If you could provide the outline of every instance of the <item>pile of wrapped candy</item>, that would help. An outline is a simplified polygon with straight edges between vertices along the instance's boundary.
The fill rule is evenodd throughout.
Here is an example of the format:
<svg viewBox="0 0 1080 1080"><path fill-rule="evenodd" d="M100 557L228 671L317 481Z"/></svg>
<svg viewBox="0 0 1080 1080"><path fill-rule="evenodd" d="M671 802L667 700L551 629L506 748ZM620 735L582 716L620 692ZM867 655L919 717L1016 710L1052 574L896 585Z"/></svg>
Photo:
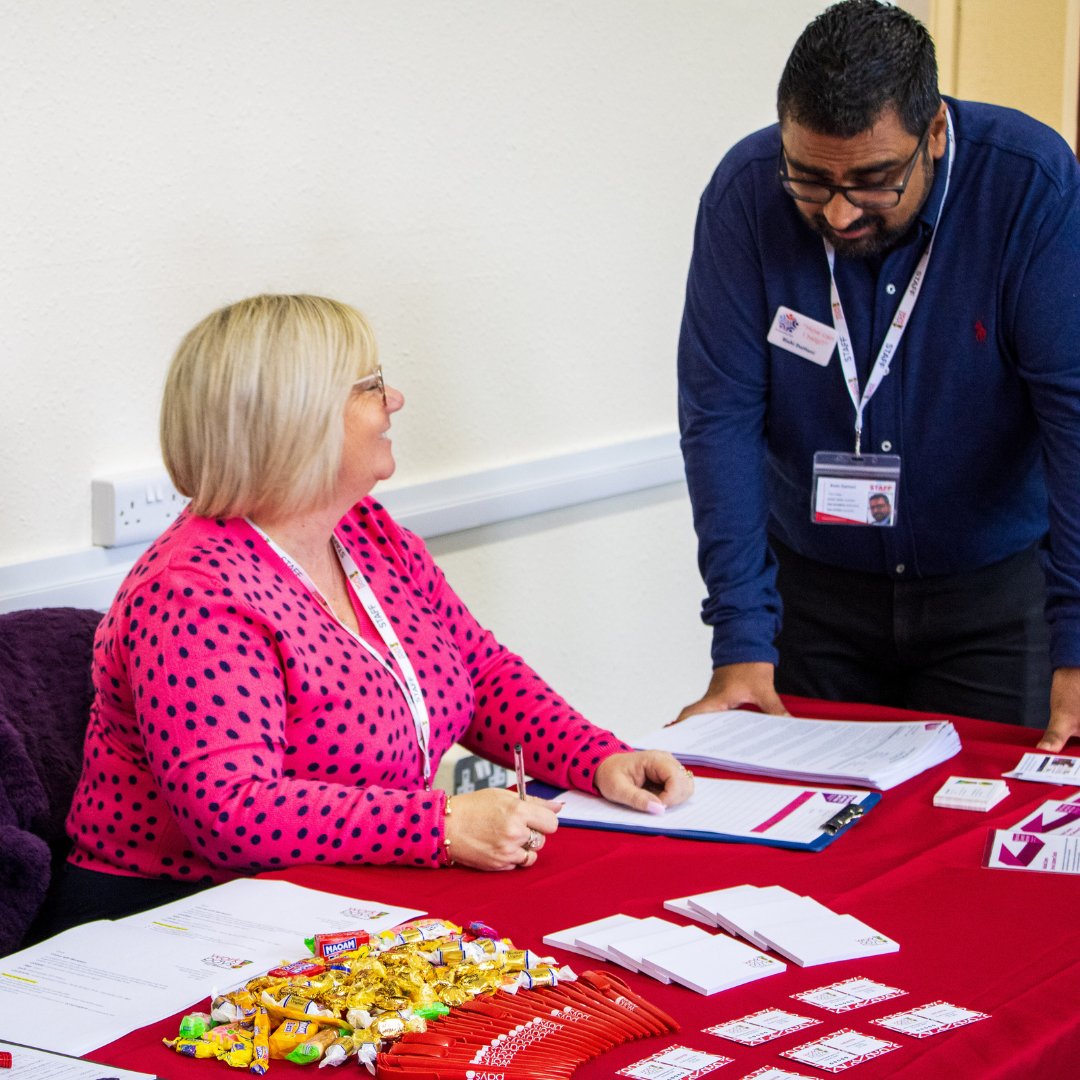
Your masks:
<svg viewBox="0 0 1080 1080"><path fill-rule="evenodd" d="M164 1042L183 1056L217 1059L257 1074L266 1073L273 1058L333 1067L352 1059L375 1073L377 1058L405 1035L425 1033L430 1022L483 994L553 986L577 979L573 972L499 937L485 925L475 922L466 929L438 919L423 919L369 936L366 932L319 934L308 941L312 956L274 969L246 983L244 987L214 998L209 1013L192 1013L185 1017L178 1037Z"/></svg>

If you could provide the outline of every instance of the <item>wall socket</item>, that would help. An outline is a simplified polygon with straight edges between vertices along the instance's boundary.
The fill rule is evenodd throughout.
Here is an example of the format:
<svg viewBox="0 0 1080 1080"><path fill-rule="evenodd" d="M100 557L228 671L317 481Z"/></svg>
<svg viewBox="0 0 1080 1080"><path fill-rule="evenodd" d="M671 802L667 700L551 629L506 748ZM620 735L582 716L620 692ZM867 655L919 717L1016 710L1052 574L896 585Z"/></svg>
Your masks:
<svg viewBox="0 0 1080 1080"><path fill-rule="evenodd" d="M177 491L164 468L158 467L115 474L111 476L92 480L92 543L99 546L114 547L152 541L177 517L189 500Z"/></svg>

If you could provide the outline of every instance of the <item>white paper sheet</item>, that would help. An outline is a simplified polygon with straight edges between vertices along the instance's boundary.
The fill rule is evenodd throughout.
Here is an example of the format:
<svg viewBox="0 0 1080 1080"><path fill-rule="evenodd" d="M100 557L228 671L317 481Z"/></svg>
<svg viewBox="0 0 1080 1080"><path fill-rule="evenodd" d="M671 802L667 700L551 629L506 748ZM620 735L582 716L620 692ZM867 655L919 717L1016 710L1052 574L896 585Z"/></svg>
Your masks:
<svg viewBox="0 0 1080 1080"><path fill-rule="evenodd" d="M0 1041L0 1049L12 1054L11 1080L156 1080L152 1074L131 1071L49 1052L17 1044Z"/></svg>
<svg viewBox="0 0 1080 1080"><path fill-rule="evenodd" d="M158 936L190 941L198 950L206 945L238 954L256 964L270 967L284 960L295 960L304 953L303 939L315 932L362 930L374 934L425 913L421 910L336 895L282 881L240 878L178 901L115 922L118 926L145 929Z"/></svg>
<svg viewBox="0 0 1080 1080"><path fill-rule="evenodd" d="M694 792L686 802L655 816L612 804L597 796L578 791L567 791L557 797L565 804L559 819L565 824L584 823L664 834L685 833L809 844L821 839L824 824L845 807L865 797L863 793L833 788L819 788L754 781L696 778Z"/></svg>
<svg viewBox="0 0 1080 1080"><path fill-rule="evenodd" d="M283 962L304 956L304 936L336 929L385 929L423 912L316 891L280 881L240 879L124 920L95 922L74 928L26 950L0 959L0 1038L79 1056L128 1032L172 1014Z"/></svg>
<svg viewBox="0 0 1080 1080"><path fill-rule="evenodd" d="M762 714L742 709L698 714L637 741L638 748L668 750L684 762L711 765L732 770L823 783L852 783L886 790L960 752L960 740L954 728L948 721L876 722L814 720Z"/></svg>

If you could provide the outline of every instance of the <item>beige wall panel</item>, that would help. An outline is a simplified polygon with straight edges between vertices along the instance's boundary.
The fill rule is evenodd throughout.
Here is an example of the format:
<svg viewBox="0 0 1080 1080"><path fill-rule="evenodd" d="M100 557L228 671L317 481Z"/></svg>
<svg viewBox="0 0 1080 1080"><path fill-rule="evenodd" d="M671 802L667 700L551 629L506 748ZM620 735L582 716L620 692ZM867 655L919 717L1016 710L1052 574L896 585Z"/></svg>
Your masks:
<svg viewBox="0 0 1080 1080"><path fill-rule="evenodd" d="M1075 148L1077 131L1078 57L1080 50L1080 0L951 0L936 2L930 24L938 44L943 90L956 96L1015 107L1041 120L1062 134Z"/></svg>

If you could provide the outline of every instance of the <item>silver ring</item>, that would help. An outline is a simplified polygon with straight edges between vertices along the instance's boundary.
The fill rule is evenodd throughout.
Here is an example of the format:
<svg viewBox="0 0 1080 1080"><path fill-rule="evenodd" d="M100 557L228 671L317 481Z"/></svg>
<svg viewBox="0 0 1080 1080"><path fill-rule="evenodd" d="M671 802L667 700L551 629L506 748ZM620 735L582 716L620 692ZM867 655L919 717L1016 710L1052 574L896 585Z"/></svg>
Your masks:
<svg viewBox="0 0 1080 1080"><path fill-rule="evenodd" d="M528 851L535 851L541 846L542 840L542 835L536 830L530 828L528 840L523 845L524 849Z"/></svg>

